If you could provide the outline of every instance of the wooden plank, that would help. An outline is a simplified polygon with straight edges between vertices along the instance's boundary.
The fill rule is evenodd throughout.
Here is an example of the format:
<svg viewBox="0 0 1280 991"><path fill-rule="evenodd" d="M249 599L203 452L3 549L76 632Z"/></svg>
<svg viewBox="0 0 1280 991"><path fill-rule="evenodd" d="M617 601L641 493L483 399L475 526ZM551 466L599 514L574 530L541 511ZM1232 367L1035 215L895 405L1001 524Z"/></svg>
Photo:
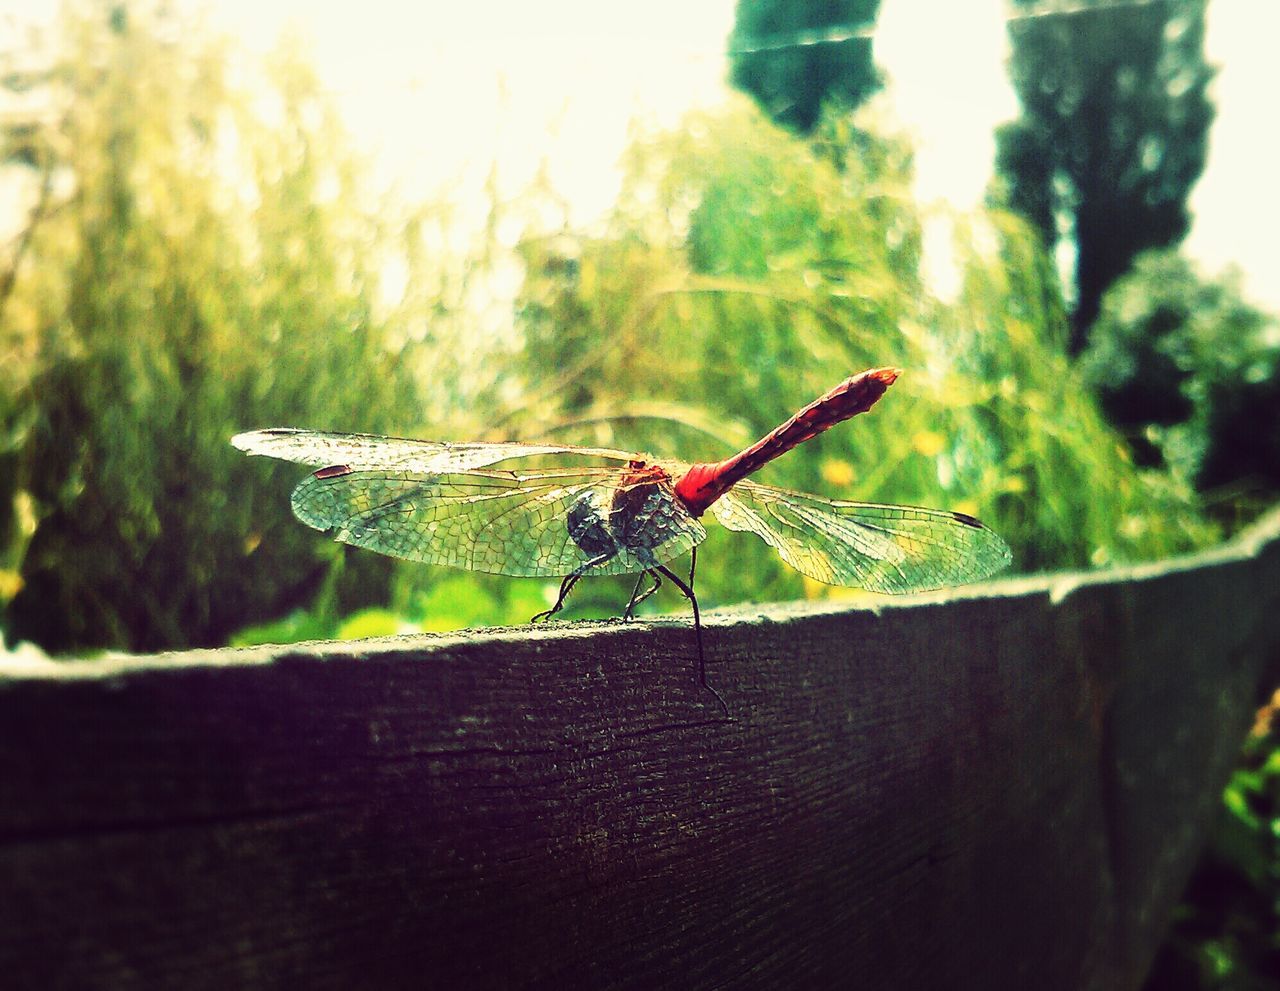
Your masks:
<svg viewBox="0 0 1280 991"><path fill-rule="evenodd" d="M710 677L731 706L733 722L696 683L688 622L565 625L472 634L0 667L0 972L21 987L775 988L780 987L1137 988L1196 855L1258 698L1280 675L1280 514L1213 555L1132 570L1021 580L857 608L770 606L711 614L706 633Z"/></svg>

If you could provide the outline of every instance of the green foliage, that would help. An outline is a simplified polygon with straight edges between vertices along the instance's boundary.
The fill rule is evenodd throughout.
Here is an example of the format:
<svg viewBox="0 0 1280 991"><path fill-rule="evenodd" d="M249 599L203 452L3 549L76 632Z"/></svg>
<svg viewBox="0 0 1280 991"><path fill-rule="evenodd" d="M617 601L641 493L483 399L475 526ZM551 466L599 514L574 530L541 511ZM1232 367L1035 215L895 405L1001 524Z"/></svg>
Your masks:
<svg viewBox="0 0 1280 991"><path fill-rule="evenodd" d="M87 643L145 648L214 642L249 624L240 641L521 621L548 605L556 584L407 567L325 542L290 519L285 495L299 471L241 457L225 443L235 430L274 423L413 434L444 439L533 438L555 425L578 424L557 436L703 460L731 453L849 374L874 365L900 365L904 377L872 414L818 439L769 469L767 480L829 495L949 507L983 516L1013 543L1022 569L1101 563L1164 555L1211 539L1186 486L1160 473L1138 471L1106 427L1062 350L1067 328L1052 268L1023 223L999 211L972 218L922 213L910 194L911 150L872 119L829 113L804 143L745 105L690 119L680 131L637 138L616 208L595 237L531 230L518 248L527 274L517 313L525 386L501 369L476 385L478 363L499 353L495 340L469 340L461 329L483 288L484 265L499 259L496 232L502 211L547 216L546 190L495 212L476 266L427 256L428 226L448 227L447 211L385 206L367 195L341 135L299 58L286 52L271 68L269 98L252 101L226 82L226 51L158 15L114 28L87 15L70 17L63 60L71 141L53 156L77 192L35 229L32 262L8 306L39 344L26 385L9 393L19 490L31 499L35 524L8 619L11 632L62 650ZM699 568L706 603L845 593L806 583L761 542L714 530ZM948 230L959 285L954 299L935 299L924 276L926 231ZM583 582L570 614L616 615L630 582ZM408 272L404 294L389 303L379 283L389 264ZM686 608L668 593L646 608ZM1110 480L1105 499L1091 482Z"/></svg>
<svg viewBox="0 0 1280 991"><path fill-rule="evenodd" d="M900 365L903 378L869 416L820 437L767 470L767 481L841 497L942 506L977 513L1010 539L1021 568L1064 567L1159 556L1212 540L1188 488L1165 476L1135 468L1064 353L1066 322L1051 265L1022 221L1000 211L969 219L922 215L909 193L910 152L898 139L870 137L875 123L828 117L813 143L800 143L743 106L727 114L696 116L677 132L638 140L608 233L596 239L527 242L526 347L530 367L567 369L531 408L558 401L559 418L586 424L578 439L710 461L763 432L850 373L877 365ZM700 586L709 603L814 594L762 544L714 531L699 562ZM690 445L690 431L642 430L644 419L601 425L593 412L665 403L707 409L719 435ZM938 220L952 226L961 287L956 301L930 297L921 274L923 230ZM1096 479L1109 479L1105 499L1097 491Z"/></svg>
<svg viewBox="0 0 1280 991"><path fill-rule="evenodd" d="M732 83L755 98L763 110L779 123L802 133L809 133L819 122L824 104L833 102L856 107L882 85L873 61L870 28L874 25L881 0L738 0L734 29L730 41ZM860 27L868 32L839 40L824 37L824 32L851 33Z"/></svg>
<svg viewBox="0 0 1280 991"><path fill-rule="evenodd" d="M1256 509L1273 500L1280 491L1280 324L1242 299L1237 275L1203 279L1186 259L1173 252L1152 252L1139 258L1132 273L1116 283L1105 297L1089 348L1080 359L1086 381L1099 396L1109 419L1125 433L1142 463L1168 466L1177 477L1191 479L1202 491L1221 490L1237 505L1245 495Z"/></svg>
<svg viewBox="0 0 1280 991"><path fill-rule="evenodd" d="M1213 109L1206 92L1214 72L1205 62L1203 49L1205 5L1201 0L1172 0L1151 4L1105 4L1064 16L1033 16L1011 21L1011 76L1022 105L1022 117L998 131L997 168L1005 180L1007 204L1030 219L1050 247L1062 236L1074 237L1077 253L1072 353L1082 350L1105 289L1146 249L1178 244L1189 228L1186 197L1204 167ZM1017 0L1020 7L1040 7L1040 0Z"/></svg>
<svg viewBox="0 0 1280 991"><path fill-rule="evenodd" d="M6 621L10 634L60 652L87 646L157 649L224 642L232 629L310 601L340 555L291 520L285 495L291 474L250 462L227 445L236 430L279 423L366 430L411 429L425 398L415 373L414 306L384 301L378 268L387 257L403 257L411 288L426 281L428 265L402 249L403 229L385 227L377 204L364 202L355 163L309 69L287 50L269 66L271 87L255 101L231 84L230 55L223 42L165 12L134 4L105 17L99 4L69 8L50 59L51 94L60 116L33 139L38 164L68 193L31 223L29 257L6 303L6 323L35 344L23 372L7 380L4 413L14 488L31 502L32 525ZM334 610L386 598L392 565L360 554L333 593Z"/></svg>
<svg viewBox="0 0 1280 991"><path fill-rule="evenodd" d="M1274 702L1264 710L1227 788L1207 850L1196 868L1166 944L1162 947L1146 986L1153 991L1256 991L1273 988L1280 954L1280 876L1280 743Z"/></svg>
<svg viewBox="0 0 1280 991"><path fill-rule="evenodd" d="M290 643L322 639L346 640L414 633L439 633L480 626L521 625L554 603L559 582L511 579L423 566L402 574L389 607L368 607L340 617L322 606L308 610L296 610L285 617L238 631L231 639L232 646ZM574 615L604 618L617 614L625 597L615 596L613 601L591 601L584 612L581 599L575 605ZM603 594L605 584L592 583L590 589Z"/></svg>

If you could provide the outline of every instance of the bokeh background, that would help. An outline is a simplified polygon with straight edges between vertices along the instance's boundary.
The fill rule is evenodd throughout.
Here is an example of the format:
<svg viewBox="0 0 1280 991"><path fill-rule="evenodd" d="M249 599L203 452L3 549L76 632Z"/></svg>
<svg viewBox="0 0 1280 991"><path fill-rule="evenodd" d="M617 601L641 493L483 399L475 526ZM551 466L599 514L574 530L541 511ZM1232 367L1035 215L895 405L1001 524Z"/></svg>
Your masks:
<svg viewBox="0 0 1280 991"><path fill-rule="evenodd" d="M227 442L239 430L286 425L452 440L539 440L599 444L697 460L723 458L856 370L891 363L905 373L875 411L770 465L765 481L839 497L937 506L977 514L1010 542L1019 571L1098 567L1189 552L1227 538L1275 502L1280 484L1280 216L1272 59L1280 9L1254 0L977 0L961 5L909 0L657 0L641 7L571 1L339 5L76 0L0 5L0 625L9 652L63 656L438 630L521 622L553 602L557 583L403 565L330 542L291 519L287 496L301 469L239 454ZM1221 822L1149 985L1153 988L1269 988L1280 969L1280 749L1265 712L1225 796ZM802 580L758 540L713 528L698 564L702 605L863 594ZM616 615L631 587L627 578L580 583L569 617ZM646 609L685 609L675 594L655 597Z"/></svg>

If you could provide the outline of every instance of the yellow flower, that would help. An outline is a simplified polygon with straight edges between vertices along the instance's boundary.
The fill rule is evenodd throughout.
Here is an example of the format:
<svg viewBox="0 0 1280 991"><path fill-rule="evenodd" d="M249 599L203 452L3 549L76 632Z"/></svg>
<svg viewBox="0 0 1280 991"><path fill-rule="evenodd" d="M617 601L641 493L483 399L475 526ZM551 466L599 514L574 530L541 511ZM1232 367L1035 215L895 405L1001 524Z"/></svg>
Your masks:
<svg viewBox="0 0 1280 991"><path fill-rule="evenodd" d="M925 430L917 432L912 439L912 446L920 454L926 457L935 457L945 448L946 438L938 432Z"/></svg>
<svg viewBox="0 0 1280 991"><path fill-rule="evenodd" d="M829 484L839 487L848 487L855 481L855 475L853 467L849 462L839 459L827 458L822 462L820 470L822 478Z"/></svg>

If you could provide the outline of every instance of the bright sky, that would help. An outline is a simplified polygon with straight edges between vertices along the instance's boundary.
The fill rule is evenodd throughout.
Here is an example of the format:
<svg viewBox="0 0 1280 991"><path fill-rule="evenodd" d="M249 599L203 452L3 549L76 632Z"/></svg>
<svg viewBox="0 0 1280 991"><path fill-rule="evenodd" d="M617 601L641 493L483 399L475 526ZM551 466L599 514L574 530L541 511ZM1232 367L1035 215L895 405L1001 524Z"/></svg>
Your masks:
<svg viewBox="0 0 1280 991"><path fill-rule="evenodd" d="M411 195L429 196L450 181L464 206L482 207L477 191L495 160L505 189L516 191L544 159L557 188L570 198L574 223L588 223L607 209L618 187L617 163L634 117L672 125L691 106L716 104L727 93L725 49L735 0L650 0L641 6L586 0L404 2L365 0L357 6L301 0L224 0L210 8L210 21L259 51L268 49L290 23L311 40L319 73L342 107L351 129L387 179L394 179ZM1005 76L1004 0L969 0L964 4L940 4L933 0L883 0L875 52L890 81L889 98L904 126L918 139L918 192L925 202L942 200L964 210L978 203L992 172L994 125L1016 114L1016 103ZM1280 311L1280 198L1273 192L1280 169L1280 145L1271 126L1278 80L1273 64L1274 39L1280 36L1280 5L1266 0L1213 0L1209 5L1208 57L1222 67L1213 95L1219 107L1207 170L1192 194L1196 223L1185 247L1212 272L1233 260L1246 270L1246 289L1256 301ZM0 10L29 14L49 6L36 0L0 0Z"/></svg>

